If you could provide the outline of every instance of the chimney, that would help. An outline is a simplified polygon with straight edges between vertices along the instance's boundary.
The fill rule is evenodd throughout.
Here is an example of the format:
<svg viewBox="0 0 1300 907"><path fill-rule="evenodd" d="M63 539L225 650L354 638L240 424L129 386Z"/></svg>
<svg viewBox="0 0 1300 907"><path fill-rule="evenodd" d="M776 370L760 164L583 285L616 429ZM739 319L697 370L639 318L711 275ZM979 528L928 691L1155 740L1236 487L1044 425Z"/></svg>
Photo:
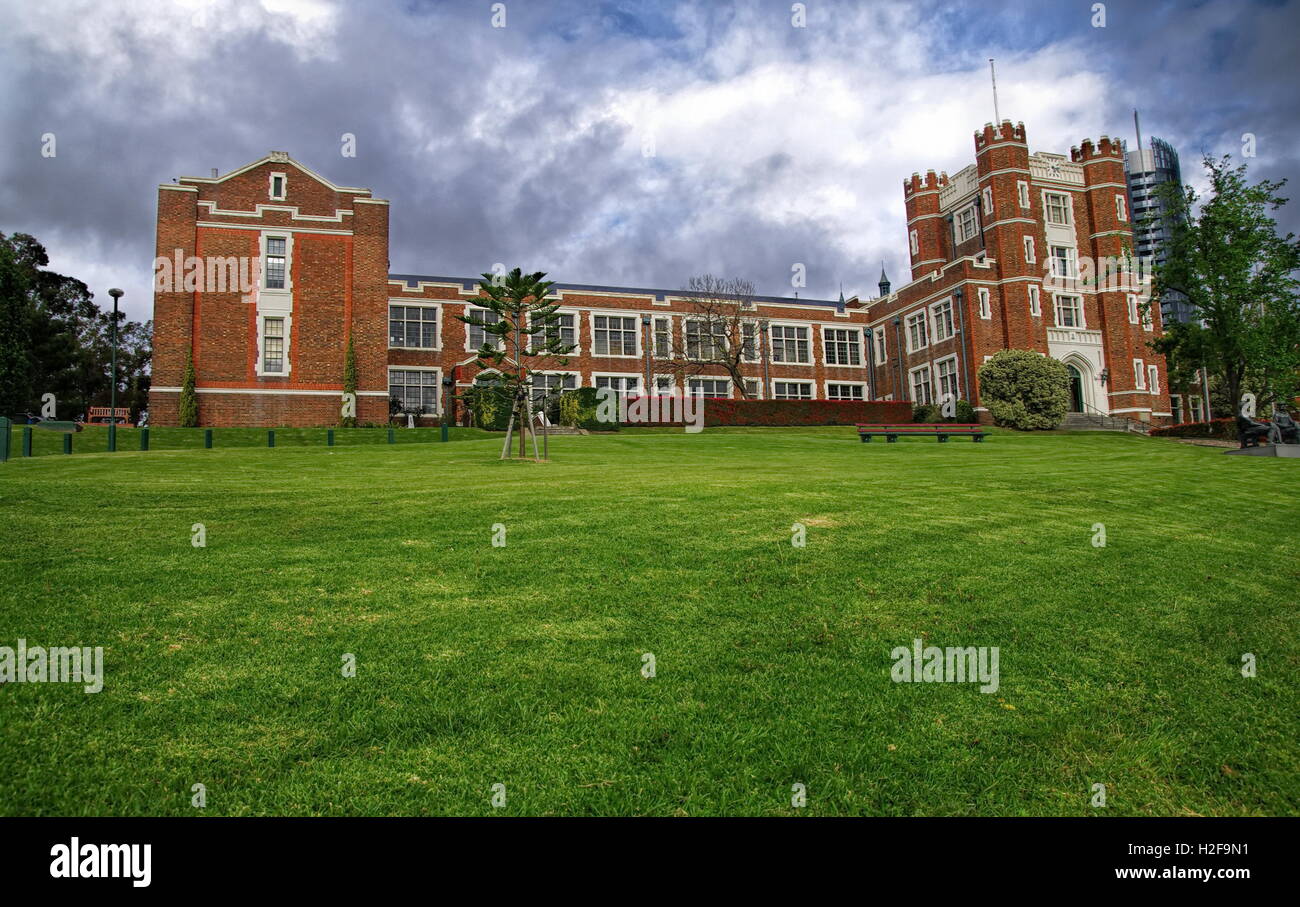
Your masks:
<svg viewBox="0 0 1300 907"><path fill-rule="evenodd" d="M211 178L216 179L218 176L218 168L211 168Z"/></svg>

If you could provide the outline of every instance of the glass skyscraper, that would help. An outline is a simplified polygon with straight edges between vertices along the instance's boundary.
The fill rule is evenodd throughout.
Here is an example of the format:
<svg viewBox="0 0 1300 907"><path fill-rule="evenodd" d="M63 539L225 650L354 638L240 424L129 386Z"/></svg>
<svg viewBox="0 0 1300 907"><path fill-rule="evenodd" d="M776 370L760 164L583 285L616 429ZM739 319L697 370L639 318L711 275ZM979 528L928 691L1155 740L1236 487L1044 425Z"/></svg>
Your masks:
<svg viewBox="0 0 1300 907"><path fill-rule="evenodd" d="M1134 254L1140 259L1148 259L1159 265L1166 260L1168 242L1171 238L1173 222L1168 203L1159 190L1161 186L1169 184L1181 187L1182 181L1178 155L1174 148L1162 139L1152 138L1147 148L1127 152L1125 156L1126 179L1135 241ZM1162 319L1166 323L1192 321L1192 309L1184 298L1168 292L1161 300Z"/></svg>

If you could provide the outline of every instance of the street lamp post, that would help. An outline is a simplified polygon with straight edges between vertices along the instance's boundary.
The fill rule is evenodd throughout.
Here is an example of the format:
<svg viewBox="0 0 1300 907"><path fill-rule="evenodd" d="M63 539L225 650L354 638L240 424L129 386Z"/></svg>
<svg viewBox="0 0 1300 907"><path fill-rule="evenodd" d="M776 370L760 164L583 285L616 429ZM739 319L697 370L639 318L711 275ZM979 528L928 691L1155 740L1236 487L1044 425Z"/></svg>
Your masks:
<svg viewBox="0 0 1300 907"><path fill-rule="evenodd" d="M111 288L108 292L113 299L113 313L111 327L111 369L112 375L110 393L110 416L108 442L108 449L111 453L116 450L116 426L117 422L116 409L117 372L116 365L117 339L118 305L119 300L124 294L120 288Z"/></svg>

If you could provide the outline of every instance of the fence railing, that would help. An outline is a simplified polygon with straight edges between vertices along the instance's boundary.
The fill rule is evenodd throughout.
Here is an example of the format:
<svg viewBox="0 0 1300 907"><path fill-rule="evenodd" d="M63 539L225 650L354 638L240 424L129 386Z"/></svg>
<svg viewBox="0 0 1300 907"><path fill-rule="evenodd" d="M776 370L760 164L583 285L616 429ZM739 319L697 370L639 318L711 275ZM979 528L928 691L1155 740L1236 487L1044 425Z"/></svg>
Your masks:
<svg viewBox="0 0 1300 907"><path fill-rule="evenodd" d="M493 433L478 429L453 426L406 428L385 427L351 428L197 428L157 427L125 428L117 425L114 433L106 426L89 425L78 428L71 423L19 424L0 416L0 462L13 458L63 454L126 451L224 449L234 448L323 447L442 442L495 437Z"/></svg>

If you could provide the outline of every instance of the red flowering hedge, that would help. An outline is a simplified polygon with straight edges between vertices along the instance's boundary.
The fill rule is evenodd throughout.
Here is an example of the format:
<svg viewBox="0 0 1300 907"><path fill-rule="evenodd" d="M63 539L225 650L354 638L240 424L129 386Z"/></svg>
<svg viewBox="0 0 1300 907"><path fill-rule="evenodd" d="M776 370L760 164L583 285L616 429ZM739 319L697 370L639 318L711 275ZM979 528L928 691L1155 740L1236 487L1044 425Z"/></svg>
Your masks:
<svg viewBox="0 0 1300 907"><path fill-rule="evenodd" d="M742 400L706 398L702 402L705 426L791 426L814 425L850 425L858 423L879 422L911 423L912 419L911 403L882 401L782 400Z"/></svg>
<svg viewBox="0 0 1300 907"><path fill-rule="evenodd" d="M1238 435L1234 418L1220 418L1205 422L1187 422L1159 428L1155 428L1150 431L1150 436L1176 437L1181 438L1212 438L1226 440L1236 440Z"/></svg>

